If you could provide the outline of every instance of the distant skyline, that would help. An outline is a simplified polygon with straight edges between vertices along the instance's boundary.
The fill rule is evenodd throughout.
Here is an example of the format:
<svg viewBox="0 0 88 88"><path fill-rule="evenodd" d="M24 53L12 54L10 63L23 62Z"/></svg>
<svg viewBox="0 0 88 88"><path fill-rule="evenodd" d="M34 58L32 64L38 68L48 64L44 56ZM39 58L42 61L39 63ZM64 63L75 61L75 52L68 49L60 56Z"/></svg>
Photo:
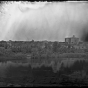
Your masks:
<svg viewBox="0 0 88 88"><path fill-rule="evenodd" d="M0 40L9 40L29 41L33 40L37 41L41 40L41 41L45 40L52 41L58 41L63 42L66 37L71 37L74 35L79 38L82 39L84 38L85 34L87 34L88 32L88 5L85 1L85 3L81 2L50 2L52 3L46 2L37 2L32 4L31 2L11 2L4 2L4 3L0 5Z"/></svg>

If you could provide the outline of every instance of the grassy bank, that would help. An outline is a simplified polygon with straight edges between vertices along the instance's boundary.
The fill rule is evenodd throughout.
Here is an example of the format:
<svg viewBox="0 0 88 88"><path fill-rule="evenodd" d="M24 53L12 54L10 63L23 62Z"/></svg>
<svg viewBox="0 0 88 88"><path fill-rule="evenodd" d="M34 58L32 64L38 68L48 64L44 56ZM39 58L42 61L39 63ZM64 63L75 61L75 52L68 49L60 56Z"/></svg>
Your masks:
<svg viewBox="0 0 88 88"><path fill-rule="evenodd" d="M4 55L0 56L0 62L12 61L16 61L14 62L18 61L22 62L26 62L27 58L26 60L26 55L22 54L14 54L10 55Z"/></svg>
<svg viewBox="0 0 88 88"><path fill-rule="evenodd" d="M40 62L38 63L42 62L41 63L44 61L50 61L54 60L55 61L60 60L64 58L79 58L80 59L81 58L88 59L88 54L86 53L61 53L63 54L57 53L49 53L51 54L45 53L47 54L33 54L35 55L31 54L30 53L30 58L28 58L32 60L32 62L38 62L36 63ZM27 61L27 55L22 53L14 53L10 54L9 55L7 54L6 54L2 55L4 54L0 55L0 62L11 61L22 61L20 62L24 61L22 62Z"/></svg>

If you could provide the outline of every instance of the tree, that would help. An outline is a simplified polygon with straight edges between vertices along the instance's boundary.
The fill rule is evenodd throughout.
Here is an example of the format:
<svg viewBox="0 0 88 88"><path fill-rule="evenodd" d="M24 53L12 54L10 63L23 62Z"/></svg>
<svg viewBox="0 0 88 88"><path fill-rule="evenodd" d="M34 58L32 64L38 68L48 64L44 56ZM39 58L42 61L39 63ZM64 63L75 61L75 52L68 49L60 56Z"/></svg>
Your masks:
<svg viewBox="0 0 88 88"><path fill-rule="evenodd" d="M58 50L58 42L56 40L53 44L53 50L52 48L53 52L57 52Z"/></svg>

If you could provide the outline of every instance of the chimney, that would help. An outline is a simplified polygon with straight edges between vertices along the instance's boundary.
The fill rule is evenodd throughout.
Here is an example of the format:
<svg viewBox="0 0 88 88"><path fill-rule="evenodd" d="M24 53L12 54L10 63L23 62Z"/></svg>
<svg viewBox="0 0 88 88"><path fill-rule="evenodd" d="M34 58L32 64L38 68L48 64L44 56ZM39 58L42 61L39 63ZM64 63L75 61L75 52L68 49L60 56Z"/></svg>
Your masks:
<svg viewBox="0 0 88 88"><path fill-rule="evenodd" d="M73 38L75 38L75 35L73 35Z"/></svg>

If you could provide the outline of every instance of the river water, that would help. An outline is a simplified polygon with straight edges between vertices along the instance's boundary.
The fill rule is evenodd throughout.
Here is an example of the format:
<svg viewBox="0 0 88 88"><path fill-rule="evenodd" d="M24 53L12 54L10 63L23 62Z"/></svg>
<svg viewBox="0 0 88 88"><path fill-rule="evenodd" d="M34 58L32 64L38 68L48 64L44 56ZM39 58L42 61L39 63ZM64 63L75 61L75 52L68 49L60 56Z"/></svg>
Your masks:
<svg viewBox="0 0 88 88"><path fill-rule="evenodd" d="M86 59L87 60L81 59L77 59L78 58L74 59L63 59L63 60L59 62L60 61L56 62L52 61L48 66L48 64L44 64L40 66L37 65L39 64L30 64L29 62L25 63L21 62L13 62L9 61L5 62L0 62L0 85L7 86L11 84L15 85L19 85L23 86L32 85L37 84L35 85L40 84L42 85L45 84L43 85L48 84L53 85L53 83L56 84L54 83L58 84L60 79L61 75L69 75L76 71L80 71L82 70L86 71L87 74L88 72L88 60Z"/></svg>

